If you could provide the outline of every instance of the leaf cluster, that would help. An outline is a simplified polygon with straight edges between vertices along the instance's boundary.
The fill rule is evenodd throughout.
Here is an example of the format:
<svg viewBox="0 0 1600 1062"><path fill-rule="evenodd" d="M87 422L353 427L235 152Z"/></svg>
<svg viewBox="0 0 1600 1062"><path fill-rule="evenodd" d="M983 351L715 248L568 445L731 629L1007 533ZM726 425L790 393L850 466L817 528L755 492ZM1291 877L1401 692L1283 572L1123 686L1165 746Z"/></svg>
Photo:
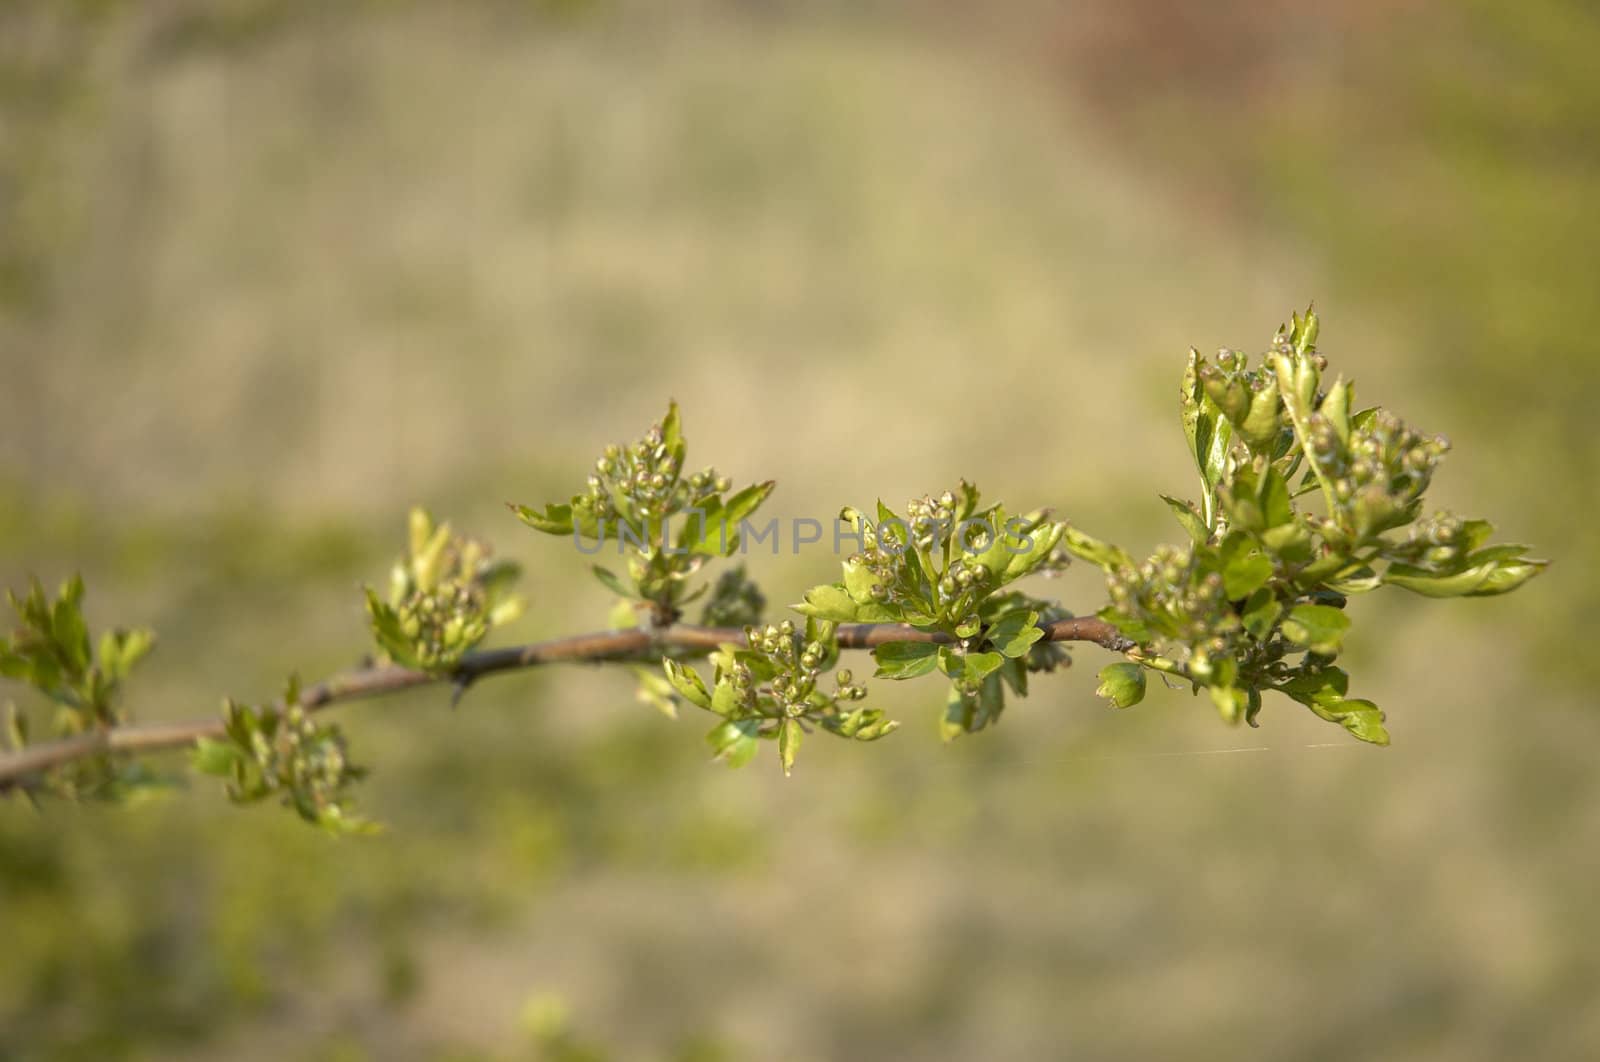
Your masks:
<svg viewBox="0 0 1600 1062"><path fill-rule="evenodd" d="M63 582L53 602L38 579L32 580L26 595L7 594L18 624L8 637L0 638L0 675L26 683L46 697L55 708L50 730L58 738L117 725L127 720L120 703L122 686L134 668L153 649L156 640L150 630L117 628L105 631L97 640L92 638L82 611L85 588L81 577L75 576ZM141 770L128 770L131 765L115 763L109 756L100 755L51 773L50 787L63 795L110 797L154 779ZM6 730L9 744L18 750L30 741L28 718L9 705Z"/></svg>
<svg viewBox="0 0 1600 1062"><path fill-rule="evenodd" d="M369 587L365 594L371 632L386 657L403 666L436 674L453 671L463 655L479 645L494 627L505 625L521 615L526 601L512 590L521 572L514 562L494 559L488 547L477 540L454 535L448 523L436 524L428 511L417 507L410 512L408 552L392 568L388 598L383 600Z"/></svg>
<svg viewBox="0 0 1600 1062"><path fill-rule="evenodd" d="M691 590L687 583L710 559L731 556L740 548L739 527L766 500L775 485L772 480L732 491L732 481L711 466L686 474L686 443L676 402L672 403L663 419L633 443L608 445L587 480L586 491L564 504L547 504L543 511L511 502L510 507L525 524L547 534L573 537L588 552L598 552L610 541L625 558L625 576L597 564L592 572L622 602L613 621L618 626L633 626L638 611L653 625L665 625L681 617L682 607L708 591L706 584Z"/></svg>
<svg viewBox="0 0 1600 1062"><path fill-rule="evenodd" d="M695 669L669 657L663 660L663 669L673 690L686 701L723 718L706 737L714 755L732 766L742 766L755 755L760 740L775 740L785 775L791 771L804 735L816 727L848 740L875 741L899 726L878 710L859 705L867 692L848 669L837 670L828 689L825 675L837 665L839 653L834 623L810 618L801 632L790 619L764 628L747 627L744 646L725 645L711 655L713 681L709 688Z"/></svg>
<svg viewBox="0 0 1600 1062"><path fill-rule="evenodd" d="M199 738L190 758L195 769L203 773L228 779L227 794L236 803L252 803L276 796L304 820L335 834L376 832L380 827L352 812L348 790L368 772L350 761L343 731L335 724L315 719L302 704L298 682L290 679L281 706L249 706L229 700L224 703L224 739Z"/></svg>
<svg viewBox="0 0 1600 1062"><path fill-rule="evenodd" d="M952 682L941 730L946 739L978 730L997 720L1004 706L1004 686L1025 697L1027 671L1053 668L1065 658L1058 648L1032 651L1044 634L1038 624L1051 605L1019 594L999 592L1007 585L1033 572L1058 570L1068 559L1057 550L1067 525L1049 520L1046 510L1011 516L1002 504L981 508L978 488L963 480L956 490L908 501L904 518L879 500L875 519L849 507L839 514L864 548L844 561L841 581L812 588L795 610L809 617L838 622L900 623L921 632L943 635L942 639L893 641L874 649L878 678L909 679L939 671Z"/></svg>
<svg viewBox="0 0 1600 1062"><path fill-rule="evenodd" d="M0 674L32 685L62 709L58 721L58 733L77 733L97 725L112 725L123 720L117 702L121 685L137 663L154 647L154 635L149 630L116 628L105 632L94 644L82 612L84 583L76 576L63 583L53 603L38 580L33 580L26 595L7 594L20 625L6 638L0 638Z"/></svg>
<svg viewBox="0 0 1600 1062"><path fill-rule="evenodd" d="M1198 504L1164 497L1190 541L1180 546L1163 546L1141 564L1119 548L1073 530L1063 539L1067 549L1105 569L1111 603L1099 614L1140 645L1137 665L1117 664L1103 670L1101 692L1120 707L1138 702L1144 688L1140 666L1179 675L1206 690L1225 720L1254 722L1264 690L1278 690L1368 742L1388 743L1382 712L1370 701L1347 698L1348 678L1334 663L1351 622L1345 610L1349 598L1389 584L1432 596L1487 596L1515 589L1545 566L1519 545L1486 546L1491 525L1441 512L1422 519L1425 493L1449 444L1414 430L1386 409L1355 410L1353 385L1341 376L1326 384L1327 360L1317 352L1318 318L1310 310L1279 330L1256 368L1238 351L1224 350L1213 361L1192 351L1181 391L1181 420L1202 487Z"/></svg>

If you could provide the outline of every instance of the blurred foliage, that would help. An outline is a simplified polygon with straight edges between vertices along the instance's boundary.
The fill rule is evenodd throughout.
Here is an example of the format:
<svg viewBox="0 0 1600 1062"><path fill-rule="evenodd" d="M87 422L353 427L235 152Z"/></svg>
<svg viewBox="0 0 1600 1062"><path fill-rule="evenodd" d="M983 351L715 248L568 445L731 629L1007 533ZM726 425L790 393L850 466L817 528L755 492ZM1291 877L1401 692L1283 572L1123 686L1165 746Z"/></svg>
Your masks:
<svg viewBox="0 0 1600 1062"><path fill-rule="evenodd" d="M1120 465L1173 451L1169 401L1138 404L1188 340L1237 334L1312 289L1342 324L1326 345L1410 412L1456 436L1473 478L1436 486L1455 509L1520 514L1504 530L1551 551L1561 574L1482 612L1393 609L1390 643L1346 646L1374 666L1373 697L1404 712L1406 738L1380 756L1322 749L1317 720L1275 719L1259 753L1220 756L1209 719L1152 681L1140 713L1093 712L1085 682L977 743L831 748L792 780L705 770L704 749L631 701L627 676L552 671L485 684L469 713L426 693L341 717L375 774L362 804L397 827L375 844L335 845L286 816L169 799L154 814L0 807L0 1057L512 1057L565 1044L639 1058L716 1044L733 1057L1589 1057L1600 1042L1589 853L1600 843L1590 638L1599 576L1582 568L1600 454L1585 418L1594 368L1595 16L1579 4L1253 5L1020 5L966 19L947 5L875 5L866 17L780 4L698 4L669 20L647 4L483 3L446 19L409 5L22 3L0 5L0 373L0 582L84 571L95 590L87 623L111 616L162 631L162 649L141 665L141 717L187 717L225 693L258 702L292 669L318 675L352 663L364 634L350 591L389 560L389 518L415 495L486 528L502 499L555 491L608 425L648 417L664 394L717 377L701 432L740 447L739 476L795 467L775 501L799 508L949 468L1104 520L1119 539L1164 534L1169 512L1129 502ZM537 598L573 602L568 628L604 619L580 583L520 550ZM762 582L795 601L818 567L761 557ZM920 441L915 449L849 431L867 410ZM803 461L787 460L800 405L820 427Z"/></svg>

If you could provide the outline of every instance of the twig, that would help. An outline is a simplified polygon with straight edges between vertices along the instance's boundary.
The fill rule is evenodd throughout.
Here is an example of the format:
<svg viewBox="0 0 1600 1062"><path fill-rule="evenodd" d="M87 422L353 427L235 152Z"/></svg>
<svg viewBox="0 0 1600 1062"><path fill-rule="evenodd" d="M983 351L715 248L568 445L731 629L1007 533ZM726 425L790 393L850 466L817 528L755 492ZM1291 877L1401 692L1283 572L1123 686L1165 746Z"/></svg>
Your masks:
<svg viewBox="0 0 1600 1062"><path fill-rule="evenodd" d="M674 649L706 653L724 644L744 642L743 628L680 625L654 630L629 630L591 633L517 647L480 651L464 657L453 672L431 673L387 665L346 672L300 690L300 706L313 711L343 703L437 683L453 683L458 693L482 677L554 663L596 663L651 659ZM44 771L99 754L162 751L191 745L200 738L220 738L224 732L221 716L186 721L134 724L105 728L0 754L0 792ZM900 624L852 624L836 628L840 649L867 650L891 642L951 643L957 640L943 633L921 631ZM1094 643L1114 652L1126 652L1135 645L1103 620L1085 616L1041 625L1047 641L1078 641Z"/></svg>

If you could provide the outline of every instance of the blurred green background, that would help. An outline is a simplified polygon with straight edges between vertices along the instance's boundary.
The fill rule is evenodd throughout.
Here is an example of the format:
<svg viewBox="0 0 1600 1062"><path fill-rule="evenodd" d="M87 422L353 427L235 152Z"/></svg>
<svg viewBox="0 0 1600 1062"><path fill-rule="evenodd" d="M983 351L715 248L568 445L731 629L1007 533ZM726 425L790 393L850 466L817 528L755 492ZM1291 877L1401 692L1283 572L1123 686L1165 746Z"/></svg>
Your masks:
<svg viewBox="0 0 1600 1062"><path fill-rule="evenodd" d="M1174 409L1185 348L1262 347L1288 311L1316 297L1328 356L1374 401L1456 441L1436 500L1537 545L1557 566L1514 597L1484 601L1360 600L1348 667L1390 715L1394 747L1369 749L1288 702L1269 701L1260 731L1228 731L1205 704L1173 690L1121 714L1092 697L1096 651L1013 708L999 729L945 748L934 735L941 692L918 683L878 696L906 725L881 745L814 741L787 782L768 757L738 773L705 762L701 718L671 722L636 702L625 671L557 669L487 682L452 714L436 690L339 713L372 777L359 796L386 836L336 843L276 808L231 809L209 781L140 808L0 805L0 1058L514 1058L605 1051L618 1058L1589 1058L1600 1052L1600 920L1592 901L1600 838L1594 537L1600 238L1600 15L1582 3L827 3L131 3L15 0L0 5L0 582L85 573L92 623L151 624L163 639L129 698L141 719L184 718L355 663L366 646L358 586L384 578L411 502L424 502L528 566L526 639L602 626L608 599L564 545L518 526L501 504L566 498L604 443L636 436L677 397L695 461L780 485L768 510L788 518L944 488L963 475L1016 506L1046 505L1139 551L1176 536L1156 492L1194 493ZM836 571L822 551L752 562L775 606ZM1098 580L1080 570L1054 586L1080 611L1099 604Z"/></svg>

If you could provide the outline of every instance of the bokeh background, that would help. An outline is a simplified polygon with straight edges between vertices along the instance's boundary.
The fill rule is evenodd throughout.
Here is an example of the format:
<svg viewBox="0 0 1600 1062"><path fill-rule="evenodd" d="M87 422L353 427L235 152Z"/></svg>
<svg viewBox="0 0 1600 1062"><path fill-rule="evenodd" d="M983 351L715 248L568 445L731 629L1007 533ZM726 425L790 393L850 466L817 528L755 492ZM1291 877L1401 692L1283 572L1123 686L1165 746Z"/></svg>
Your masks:
<svg viewBox="0 0 1600 1062"><path fill-rule="evenodd" d="M495 679L452 713L437 690L341 711L359 758L375 767L361 807L390 826L381 839L334 842L274 807L231 809L209 781L135 808L0 806L0 1058L1282 1058L1586 1058L1600 1052L1600 813L1596 543L1600 145L1600 16L1581 2L869 3L703 2L220 3L11 0L0 9L0 575L8 586L84 572L93 624L151 624L162 638L129 703L146 720L190 716L352 664L366 648L358 586L382 580L417 501L525 563L534 607L509 636L528 639L602 626L608 599L565 545L522 529L501 504L566 498L604 443L637 436L674 396L683 404L692 460L780 483L769 510L787 518L940 489L964 475L1017 506L1044 504L1138 551L1177 536L1156 493L1193 493L1174 398L1186 347L1261 349L1287 312L1316 298L1328 355L1376 401L1457 442L1434 493L1555 559L1553 572L1508 599L1360 599L1348 661L1359 689L1389 709L1394 747L1369 749L1288 702L1269 702L1260 731L1233 731L1179 690L1119 714L1093 698L1093 650L980 737L941 747L932 684L884 693L905 727L876 746L812 740L787 782L768 757L737 773L705 761L701 719L668 720L636 702L626 673L576 668ZM821 551L752 562L775 606L835 574ZM1079 570L1052 588L1081 611L1098 605L1097 579Z"/></svg>

